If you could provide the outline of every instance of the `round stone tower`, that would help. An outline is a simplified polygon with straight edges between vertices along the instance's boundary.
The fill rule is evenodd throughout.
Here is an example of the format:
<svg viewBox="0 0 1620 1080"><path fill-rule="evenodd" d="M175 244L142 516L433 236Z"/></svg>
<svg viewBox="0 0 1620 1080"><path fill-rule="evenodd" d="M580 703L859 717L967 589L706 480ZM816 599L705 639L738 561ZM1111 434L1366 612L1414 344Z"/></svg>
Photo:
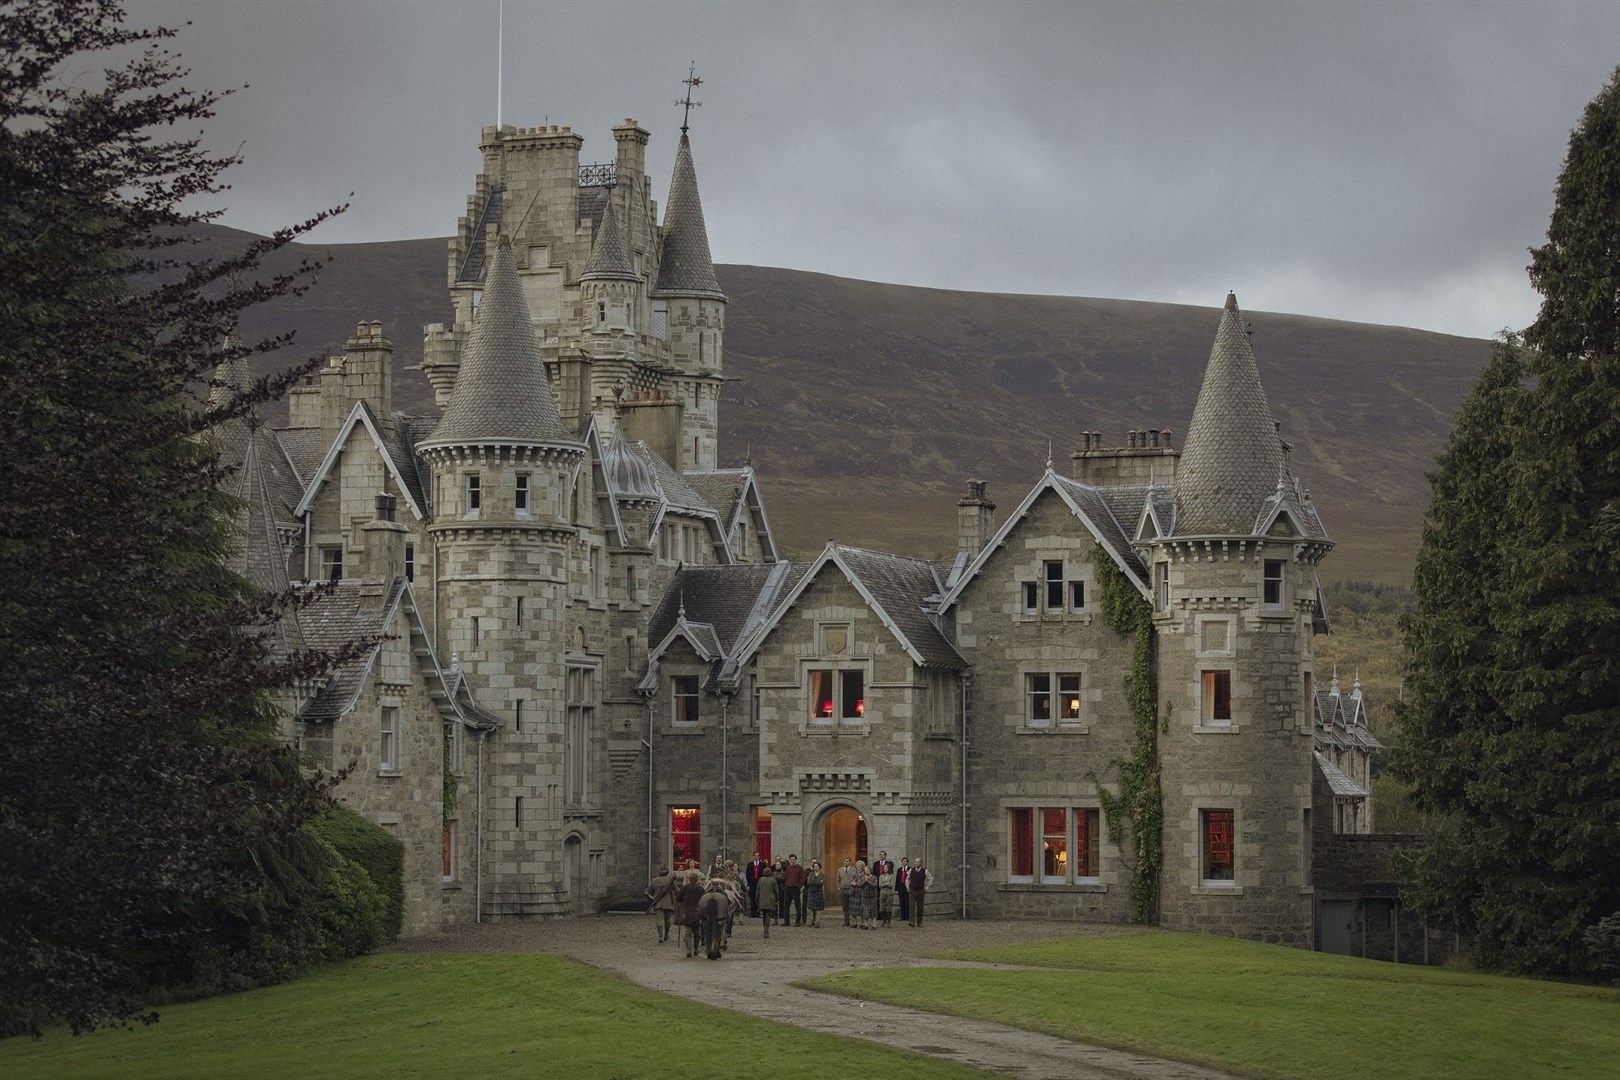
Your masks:
<svg viewBox="0 0 1620 1080"><path fill-rule="evenodd" d="M561 795L569 768L558 732L563 720L568 624L558 614L568 611L577 545L571 494L587 449L562 425L508 242L501 237L489 262L479 303L443 417L418 451L431 470L433 522L431 526L439 655L457 662L481 704L505 719L482 763L483 803L463 770L458 819L451 827L470 833L480 813L484 840L480 882L485 916L544 914L566 910L568 890Z"/></svg>
<svg viewBox="0 0 1620 1080"><path fill-rule="evenodd" d="M723 384L723 340L726 297L720 290L711 256L688 136L684 126L671 179L654 299L667 306L666 323L672 363L681 373L671 378L683 408L681 461L670 464L688 470L706 470L716 468L719 395Z"/></svg>
<svg viewBox="0 0 1620 1080"><path fill-rule="evenodd" d="M1270 411L1237 299L1229 294L1176 473L1173 526L1146 545L1146 559L1152 569L1159 703L1167 721L1160 734L1161 781L1165 814L1160 909L1164 927L1213 929L1244 937L1310 947L1312 928L1310 827L1312 748L1312 634L1317 615L1317 565L1331 546L1312 505L1289 473L1286 450Z"/></svg>

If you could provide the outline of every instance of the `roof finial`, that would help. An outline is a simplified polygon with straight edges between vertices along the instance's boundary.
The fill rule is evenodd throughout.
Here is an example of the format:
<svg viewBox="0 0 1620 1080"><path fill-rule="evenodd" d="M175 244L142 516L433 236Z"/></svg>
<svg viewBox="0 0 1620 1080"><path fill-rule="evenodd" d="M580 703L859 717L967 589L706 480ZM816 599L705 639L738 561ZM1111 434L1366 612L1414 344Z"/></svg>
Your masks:
<svg viewBox="0 0 1620 1080"><path fill-rule="evenodd" d="M751 440L746 444L744 466L746 467L751 467L752 463Z"/></svg>
<svg viewBox="0 0 1620 1080"><path fill-rule="evenodd" d="M1045 464L1046 470L1051 470L1053 467L1053 442L1049 438L1048 454Z"/></svg>
<svg viewBox="0 0 1620 1080"><path fill-rule="evenodd" d="M692 91L702 84L703 80L695 74L695 60L689 67L689 73L687 79L681 81L688 87L683 99L676 100L675 105L683 107L683 122L680 130L684 136L688 132L690 108L700 107L702 102L692 100Z"/></svg>
<svg viewBox="0 0 1620 1080"><path fill-rule="evenodd" d="M1330 691L1331 695L1336 697L1340 695L1340 689L1338 680L1337 667L1335 663L1333 670Z"/></svg>
<svg viewBox="0 0 1620 1080"><path fill-rule="evenodd" d="M684 603L684 589L681 589L679 595L679 605L678 618L682 620L686 619L686 613Z"/></svg>
<svg viewBox="0 0 1620 1080"><path fill-rule="evenodd" d="M504 0L498 1L497 69L497 131L502 125L503 84L504 80Z"/></svg>

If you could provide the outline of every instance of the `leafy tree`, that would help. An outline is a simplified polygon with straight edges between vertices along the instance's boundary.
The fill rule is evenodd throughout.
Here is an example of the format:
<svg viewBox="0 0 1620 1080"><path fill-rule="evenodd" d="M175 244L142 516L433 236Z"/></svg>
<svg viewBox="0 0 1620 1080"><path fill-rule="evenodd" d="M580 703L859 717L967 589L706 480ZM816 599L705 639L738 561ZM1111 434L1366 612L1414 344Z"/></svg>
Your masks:
<svg viewBox="0 0 1620 1080"><path fill-rule="evenodd" d="M1447 911L1475 935L1483 964L1528 972L1587 975L1598 970L1585 931L1620 911L1620 75L1618 70L1572 134L1545 246L1535 249L1529 275L1545 299L1520 356L1506 345L1469 399L1434 479L1434 499L1418 570L1419 611L1407 628L1414 673L1400 764L1424 807L1449 815L1450 827L1431 844L1413 895L1432 910Z"/></svg>
<svg viewBox="0 0 1620 1080"><path fill-rule="evenodd" d="M206 429L246 417L299 373L221 388L205 403L212 372L285 342L223 345L239 311L271 296L300 292L311 269L261 282L252 277L260 258L315 223L285 231L225 260L187 260L187 230L217 215L186 208L222 190L220 177L235 159L203 153L194 134L219 97L185 88L165 30L128 30L114 0L9 0L0 11L0 402L0 719L0 1036L65 1019L76 1030L135 1017L149 979L202 917L265 887L265 861L321 804L320 788L275 739L266 690L311 671L309 658L271 656L264 631L279 611L223 569L232 509L218 486L226 470ZM105 71L83 74L101 56Z"/></svg>

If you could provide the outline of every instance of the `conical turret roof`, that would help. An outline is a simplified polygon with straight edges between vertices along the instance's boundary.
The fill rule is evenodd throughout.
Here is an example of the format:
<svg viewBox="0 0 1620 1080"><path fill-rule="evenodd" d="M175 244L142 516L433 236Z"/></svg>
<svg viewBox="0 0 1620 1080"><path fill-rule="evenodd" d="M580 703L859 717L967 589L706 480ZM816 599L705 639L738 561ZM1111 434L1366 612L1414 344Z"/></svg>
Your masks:
<svg viewBox="0 0 1620 1080"><path fill-rule="evenodd" d="M665 214L664 233L656 292L660 294L703 297L725 300L715 275L688 137L683 131L677 152Z"/></svg>
<svg viewBox="0 0 1620 1080"><path fill-rule="evenodd" d="M595 241L590 258L582 275L582 280L639 280L627 251L622 231L618 225L611 194L607 201L602 220L596 234Z"/></svg>
<svg viewBox="0 0 1620 1080"><path fill-rule="evenodd" d="M1221 535L1253 535L1264 503L1287 477L1282 446L1259 375L1248 335L1234 295L1229 293L1174 478L1177 509L1174 532L1181 536Z"/></svg>
<svg viewBox="0 0 1620 1080"><path fill-rule="evenodd" d="M439 424L420 446L493 441L576 445L562 424L552 393L508 239L503 236L490 260L485 285L451 396Z"/></svg>

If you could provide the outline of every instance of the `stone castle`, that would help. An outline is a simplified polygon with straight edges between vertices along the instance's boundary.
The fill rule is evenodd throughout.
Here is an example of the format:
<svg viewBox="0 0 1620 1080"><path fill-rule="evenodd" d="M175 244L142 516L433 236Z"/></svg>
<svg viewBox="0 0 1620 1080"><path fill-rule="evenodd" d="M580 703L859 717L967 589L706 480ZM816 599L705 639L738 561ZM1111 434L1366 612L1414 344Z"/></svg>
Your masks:
<svg viewBox="0 0 1620 1080"><path fill-rule="evenodd" d="M650 875L674 861L795 853L833 866L883 850L926 860L937 878L927 903L939 913L1127 922L1132 916L1133 839L1109 814L1121 769L1143 740L1125 684L1133 670L1151 681L1163 827L1155 916L1160 925L1312 946L1323 896L1313 883L1318 849L1333 837L1371 830L1368 759L1375 749L1359 690L1317 689L1311 638L1326 627L1316 568L1333 546L1310 498L1292 474L1235 298L1228 295L1184 443L1165 430L1132 432L1122 448L1082 432L1068 470L1048 469L1002 520L979 482L959 500L959 553L948 565L832 543L807 563L779 553L753 469L719 466L726 301L712 263L690 140L683 126L661 224L644 158L650 133L629 119L613 129L613 161L581 164L582 137L564 126L484 128L480 170L446 263L455 322L426 327L423 364L441 411L415 416L394 409L392 346L379 323L360 323L339 357L292 392L288 426L237 432L245 572L266 586L336 581L282 629L291 645L376 641L290 704L287 735L326 768L358 763L337 795L405 842L408 935L467 921L565 915L639 903ZM1149 611L1144 648L1107 613L1124 602Z"/></svg>

